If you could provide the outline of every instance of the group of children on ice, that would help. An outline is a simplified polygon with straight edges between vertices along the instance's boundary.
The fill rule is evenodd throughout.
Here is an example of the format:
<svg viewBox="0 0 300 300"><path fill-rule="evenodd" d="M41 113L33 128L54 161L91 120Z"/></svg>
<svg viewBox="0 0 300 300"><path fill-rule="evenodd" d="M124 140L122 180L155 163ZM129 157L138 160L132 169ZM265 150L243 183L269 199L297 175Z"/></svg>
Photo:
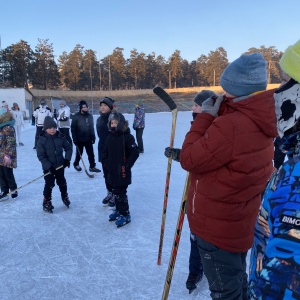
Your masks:
<svg viewBox="0 0 300 300"><path fill-rule="evenodd" d="M287 81L276 90L265 91L267 83L266 62L260 53L243 55L227 66L221 77L221 86L227 94L218 96L210 91L203 91L194 98L193 114L194 120L181 149L167 147L164 154L179 162L183 168L191 173L187 210L191 234L190 274L185 286L190 290L194 289L205 274L208 281L212 299L259 299L263 300L300 299L300 133L297 125L300 115L300 41L287 49L279 62ZM131 182L131 170L140 153L144 151L143 147L138 147L123 115L114 109L114 101L107 97L100 101L100 114L96 126L99 139L98 148L98 158L102 165L107 193L102 202L115 208L108 218L120 228L131 221L127 193L128 186ZM42 165L45 180L43 208L49 213L54 209L51 200L55 179L60 190L63 203L69 208L70 202L63 170L71 165L72 145L67 138L68 132L63 133L57 130L57 123L50 115L45 117L36 142L37 156ZM16 142L13 116L4 108L0 108L0 169L1 193L0 198L4 199L11 192L12 198L17 197L17 188L12 171L16 166ZM75 119L71 126L72 137L77 151L74 167L77 171L82 171L79 162L84 147L87 151L91 172L98 172L93 155L93 145L95 141L94 125L86 101L81 101ZM282 138L281 149L289 159L271 176L273 150L272 139L278 135ZM252 244L248 283L246 271L246 254ZM69 117L63 115L57 122L67 122ZM265 187L265 192L261 203L261 193ZM134 129L139 127L134 123Z"/></svg>
<svg viewBox="0 0 300 300"><path fill-rule="evenodd" d="M72 122L70 122L70 110L63 99L60 103L60 108L55 119L43 98L33 114L36 124L36 136L34 148L37 152L37 157L41 163L44 175L43 208L46 212L52 213L54 208L52 204L52 190L56 182L59 188L63 202L68 208L71 203L68 196L67 183L64 173L66 167L70 167L74 144L76 148L76 156L73 166L78 171L82 170L79 164L84 147L86 150L90 165L89 172L101 172L96 167L93 149L93 145L96 139L92 114L88 114L88 104L84 101L79 102L79 112L74 115ZM134 137L130 132L129 125L122 114L114 109L114 99L106 97L100 101L100 116L97 120L97 131L99 139L98 148L98 158L101 163L108 195L103 199L103 203L115 208L109 216L109 221L114 221L118 228L127 224L131 221L127 192L127 188L131 183L131 170L139 155L139 150ZM17 165L16 152L16 134L13 126L15 121L11 113L5 108L0 108L0 171L1 191L0 200L5 200L11 192L11 198L17 197L18 191L13 172ZM72 134L73 142L70 136L70 128Z"/></svg>

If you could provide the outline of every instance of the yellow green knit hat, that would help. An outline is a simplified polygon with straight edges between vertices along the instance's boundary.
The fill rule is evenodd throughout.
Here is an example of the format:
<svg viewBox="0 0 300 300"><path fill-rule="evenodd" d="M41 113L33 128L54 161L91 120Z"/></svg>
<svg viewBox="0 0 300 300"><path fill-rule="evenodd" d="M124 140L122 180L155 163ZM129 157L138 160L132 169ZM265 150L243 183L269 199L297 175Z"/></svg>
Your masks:
<svg viewBox="0 0 300 300"><path fill-rule="evenodd" d="M300 82L300 40L295 43L295 44L288 47L281 58L279 63L282 70L291 77L298 82Z"/></svg>

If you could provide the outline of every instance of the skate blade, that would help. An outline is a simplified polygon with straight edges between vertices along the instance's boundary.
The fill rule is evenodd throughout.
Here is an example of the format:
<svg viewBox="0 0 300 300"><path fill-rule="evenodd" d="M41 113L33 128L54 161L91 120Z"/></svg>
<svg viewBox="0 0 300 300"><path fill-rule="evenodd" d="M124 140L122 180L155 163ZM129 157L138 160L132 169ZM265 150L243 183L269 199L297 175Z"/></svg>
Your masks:
<svg viewBox="0 0 300 300"><path fill-rule="evenodd" d="M130 223L132 221L129 221L120 225L117 225L117 229L118 228L122 227Z"/></svg>
<svg viewBox="0 0 300 300"><path fill-rule="evenodd" d="M195 289L189 289L189 294L191 294L198 288L193 288Z"/></svg>

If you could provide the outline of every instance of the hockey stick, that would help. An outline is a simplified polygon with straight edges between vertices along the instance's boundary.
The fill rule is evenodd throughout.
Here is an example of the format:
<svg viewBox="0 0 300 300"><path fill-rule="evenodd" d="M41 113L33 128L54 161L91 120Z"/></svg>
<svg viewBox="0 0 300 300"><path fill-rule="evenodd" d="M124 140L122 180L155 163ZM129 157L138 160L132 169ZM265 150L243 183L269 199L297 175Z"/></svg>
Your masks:
<svg viewBox="0 0 300 300"><path fill-rule="evenodd" d="M163 246L164 232L166 216L167 205L168 199L168 194L170 181L171 167L172 163L172 159L170 156L168 159L165 188L163 207L162 215L161 230L160 234L159 247L157 265L161 265L162 248ZM167 104L170 109L172 113L172 126L170 140L170 148L173 148L174 141L177 116L177 105L172 99L161 87L157 86L153 89L153 92Z"/></svg>
<svg viewBox="0 0 300 300"><path fill-rule="evenodd" d="M76 146L77 152L79 153L80 157L81 160L84 168L84 170L86 174L89 178L94 178L94 175L89 173L88 172L84 162L81 154L77 145Z"/></svg>
<svg viewBox="0 0 300 300"><path fill-rule="evenodd" d="M46 177L46 176L51 174L51 172L49 172L45 174L40 176L33 180L25 184L14 190L9 192L7 195L9 195L33 183L44 177ZM58 170L64 167L63 166L63 165L60 166L55 169Z"/></svg>
<svg viewBox="0 0 300 300"><path fill-rule="evenodd" d="M162 300L164 300L168 299L168 296L170 288L173 272L175 265L178 250L181 234L182 229L185 215L187 199L189 186L190 184L190 175L191 174L187 173L184 189L181 204L176 228L174 238L172 249L170 257L168 269L165 282L162 298Z"/></svg>

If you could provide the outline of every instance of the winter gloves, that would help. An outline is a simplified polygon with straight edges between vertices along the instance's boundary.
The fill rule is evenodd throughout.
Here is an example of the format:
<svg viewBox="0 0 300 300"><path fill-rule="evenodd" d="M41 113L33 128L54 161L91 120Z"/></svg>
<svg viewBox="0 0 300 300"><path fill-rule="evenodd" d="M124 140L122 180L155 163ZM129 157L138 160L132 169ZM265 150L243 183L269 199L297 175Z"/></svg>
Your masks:
<svg viewBox="0 0 300 300"><path fill-rule="evenodd" d="M49 174L55 174L56 170L57 169L53 166L51 166L48 171L49 172L51 173Z"/></svg>
<svg viewBox="0 0 300 300"><path fill-rule="evenodd" d="M63 167L65 168L68 167L69 169L70 165L70 161L66 159L64 159Z"/></svg>
<svg viewBox="0 0 300 300"><path fill-rule="evenodd" d="M223 100L223 96L217 96L219 97L213 96L212 97L206 100L202 103L202 109L201 113L207 113L215 117L217 116L220 106Z"/></svg>
<svg viewBox="0 0 300 300"><path fill-rule="evenodd" d="M176 148L172 148L169 147L165 148L165 150L164 155L168 158L170 157L175 161L179 162L180 160L180 155L181 149Z"/></svg>

